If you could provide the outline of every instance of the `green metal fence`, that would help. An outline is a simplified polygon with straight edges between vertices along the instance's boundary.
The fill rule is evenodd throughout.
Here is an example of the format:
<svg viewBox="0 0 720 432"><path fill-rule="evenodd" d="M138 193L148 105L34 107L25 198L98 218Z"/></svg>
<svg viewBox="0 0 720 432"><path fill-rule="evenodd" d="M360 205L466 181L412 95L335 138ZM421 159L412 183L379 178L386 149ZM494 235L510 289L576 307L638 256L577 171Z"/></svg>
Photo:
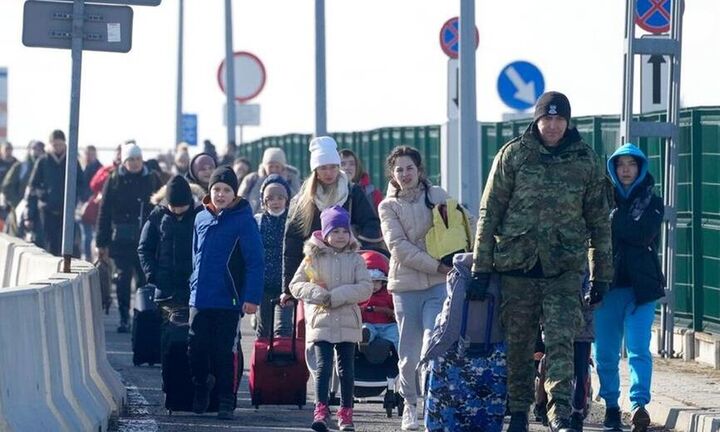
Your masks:
<svg viewBox="0 0 720 432"><path fill-rule="evenodd" d="M683 109L680 118L681 130L679 143L678 190L678 217L675 296L677 325L720 334L720 107ZM333 133L340 148L350 148L361 158L375 185L384 189L386 182L384 159L394 146L407 143L421 150L429 177L436 183L440 181L440 125L413 127L390 127L361 132ZM289 163L297 167L306 176L309 170L308 134L290 134L281 136L263 138L240 147L239 155L247 157L256 165L261 160L264 149L268 147L280 147L285 150ZM594 116L572 119L582 136L601 156L608 157L619 143L619 116ZM525 130L529 120L480 124L484 165L489 167L496 152L505 143ZM656 138L643 138L637 143L650 158L650 171L658 183L658 190L662 191L662 170L665 157L661 140ZM642 120L664 120L665 114L643 115Z"/></svg>

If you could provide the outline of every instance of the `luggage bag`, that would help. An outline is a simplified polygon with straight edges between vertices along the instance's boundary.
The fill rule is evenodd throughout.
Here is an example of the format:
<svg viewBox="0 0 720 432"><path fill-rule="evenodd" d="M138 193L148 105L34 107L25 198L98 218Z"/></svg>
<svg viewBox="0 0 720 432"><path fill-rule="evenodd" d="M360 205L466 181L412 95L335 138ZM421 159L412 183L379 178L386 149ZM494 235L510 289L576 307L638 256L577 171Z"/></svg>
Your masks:
<svg viewBox="0 0 720 432"><path fill-rule="evenodd" d="M135 302L133 315L132 332L133 364L139 366L146 363L152 366L160 363L161 358L161 330L162 318L159 310L154 302L155 285L145 285L137 289L135 297Z"/></svg>

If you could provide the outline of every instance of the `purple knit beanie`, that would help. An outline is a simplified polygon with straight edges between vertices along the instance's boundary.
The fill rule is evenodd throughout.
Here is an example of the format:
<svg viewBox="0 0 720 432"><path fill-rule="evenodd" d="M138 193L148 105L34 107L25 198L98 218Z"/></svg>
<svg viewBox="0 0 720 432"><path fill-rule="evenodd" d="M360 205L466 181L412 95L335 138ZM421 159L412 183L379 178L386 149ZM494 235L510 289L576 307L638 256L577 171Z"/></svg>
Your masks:
<svg viewBox="0 0 720 432"><path fill-rule="evenodd" d="M345 228L350 230L350 215L343 207L335 205L322 211L320 216L321 220L321 231L323 238L326 238L333 229L340 228Z"/></svg>

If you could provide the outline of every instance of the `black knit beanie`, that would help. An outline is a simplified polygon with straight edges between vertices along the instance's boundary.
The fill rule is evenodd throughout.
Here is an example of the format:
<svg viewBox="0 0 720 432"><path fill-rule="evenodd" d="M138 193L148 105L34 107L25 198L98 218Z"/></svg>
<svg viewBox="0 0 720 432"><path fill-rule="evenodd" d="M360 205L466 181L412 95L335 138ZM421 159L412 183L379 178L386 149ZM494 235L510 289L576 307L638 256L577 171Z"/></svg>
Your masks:
<svg viewBox="0 0 720 432"><path fill-rule="evenodd" d="M536 104L533 120L536 121L540 118L547 115L557 115L566 119L569 124L571 117L571 107L568 98L560 92L550 91L541 95Z"/></svg>
<svg viewBox="0 0 720 432"><path fill-rule="evenodd" d="M166 192L168 203L173 206L179 207L192 204L193 198L189 184L183 176L176 175L167 183Z"/></svg>
<svg viewBox="0 0 720 432"><path fill-rule="evenodd" d="M221 166L214 170L210 179L209 183L208 190L212 189L213 185L220 182L224 183L231 187L236 196L239 188L237 177L231 167L227 166Z"/></svg>

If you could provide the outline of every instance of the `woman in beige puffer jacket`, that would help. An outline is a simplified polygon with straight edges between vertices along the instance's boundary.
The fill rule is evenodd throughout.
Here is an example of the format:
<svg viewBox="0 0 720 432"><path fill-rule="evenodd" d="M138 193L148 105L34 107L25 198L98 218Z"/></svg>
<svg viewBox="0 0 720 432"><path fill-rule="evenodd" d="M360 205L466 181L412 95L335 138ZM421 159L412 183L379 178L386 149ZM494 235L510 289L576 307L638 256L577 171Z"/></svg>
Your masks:
<svg viewBox="0 0 720 432"><path fill-rule="evenodd" d="M446 294L446 275L451 269L427 253L425 238L433 223L431 206L444 204L449 196L442 188L431 185L424 175L420 153L411 146L396 147L387 158L391 179L386 198L379 204L379 213L384 240L391 254L388 282L388 290L392 293L400 336L398 345L399 365L399 391L406 401L401 424L401 430L416 430L419 426L417 420L417 400L419 393L416 383L415 371L420 359L420 355L434 327L435 319L440 313Z"/></svg>

